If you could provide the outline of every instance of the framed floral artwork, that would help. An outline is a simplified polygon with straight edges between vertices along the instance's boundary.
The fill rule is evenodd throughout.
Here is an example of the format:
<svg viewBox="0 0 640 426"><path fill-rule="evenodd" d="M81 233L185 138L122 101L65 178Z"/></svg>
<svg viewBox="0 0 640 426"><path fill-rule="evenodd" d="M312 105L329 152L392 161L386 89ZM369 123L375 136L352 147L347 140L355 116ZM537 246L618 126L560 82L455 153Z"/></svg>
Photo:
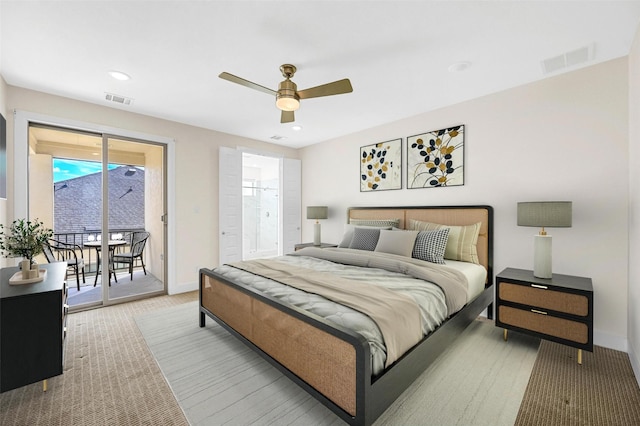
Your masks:
<svg viewBox="0 0 640 426"><path fill-rule="evenodd" d="M464 185L464 125L460 125L413 136L407 138L407 189L457 186Z"/></svg>
<svg viewBox="0 0 640 426"><path fill-rule="evenodd" d="M360 152L360 191L364 192L402 189L402 138L397 139L365 146L361 147Z"/></svg>

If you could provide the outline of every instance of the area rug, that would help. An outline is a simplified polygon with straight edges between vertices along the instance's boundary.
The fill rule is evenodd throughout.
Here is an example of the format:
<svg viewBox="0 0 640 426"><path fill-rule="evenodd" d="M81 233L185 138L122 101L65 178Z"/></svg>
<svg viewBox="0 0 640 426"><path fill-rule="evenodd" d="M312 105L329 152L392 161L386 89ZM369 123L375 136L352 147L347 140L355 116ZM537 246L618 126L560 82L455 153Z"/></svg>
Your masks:
<svg viewBox="0 0 640 426"><path fill-rule="evenodd" d="M515 424L519 426L530 425L640 425L640 390L632 369L627 353L596 346L593 353L583 351L583 361L581 365L577 363L577 349L542 340L537 359Z"/></svg>
<svg viewBox="0 0 640 426"><path fill-rule="evenodd" d="M146 342L191 425L266 425L273 424L308 425L343 425L343 421L303 391L298 386L209 318L204 329L198 326L198 303L188 303L180 306L138 316L136 322ZM502 341L502 331L487 321L475 321L460 336L395 402L377 421L375 425L417 424L452 425L513 425L536 357L539 340L525 336L514 336L507 342Z"/></svg>

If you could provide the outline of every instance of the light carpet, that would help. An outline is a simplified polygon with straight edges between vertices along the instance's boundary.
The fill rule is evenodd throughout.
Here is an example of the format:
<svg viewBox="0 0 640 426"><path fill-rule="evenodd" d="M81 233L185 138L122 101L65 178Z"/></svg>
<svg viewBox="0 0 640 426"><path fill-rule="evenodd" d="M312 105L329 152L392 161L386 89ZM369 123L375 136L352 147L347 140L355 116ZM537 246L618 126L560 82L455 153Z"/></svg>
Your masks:
<svg viewBox="0 0 640 426"><path fill-rule="evenodd" d="M294 383L208 317L205 329L198 326L198 303L192 302L175 307L137 316L136 322L146 342L191 425L311 425L340 425L345 423ZM376 425L414 424L427 425L513 425L517 415L537 354L539 339L513 333L508 342L502 340L502 330L495 327L492 322L479 320L473 322L460 336L394 403L377 421Z"/></svg>

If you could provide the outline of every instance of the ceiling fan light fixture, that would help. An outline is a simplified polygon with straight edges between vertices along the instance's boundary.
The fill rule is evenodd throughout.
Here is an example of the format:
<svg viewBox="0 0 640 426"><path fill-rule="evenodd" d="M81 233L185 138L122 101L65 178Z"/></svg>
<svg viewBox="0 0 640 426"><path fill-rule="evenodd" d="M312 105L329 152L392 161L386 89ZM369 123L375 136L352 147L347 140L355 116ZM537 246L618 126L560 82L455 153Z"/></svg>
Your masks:
<svg viewBox="0 0 640 426"><path fill-rule="evenodd" d="M297 85L293 82L287 77L284 81L282 81L279 85L278 91L276 95L276 105L280 110L285 111L295 111L300 107L299 97L297 93Z"/></svg>
<svg viewBox="0 0 640 426"><path fill-rule="evenodd" d="M283 95L284 96L278 95L276 101L276 105L280 110L285 111L295 111L299 108L300 104L299 100L295 96Z"/></svg>

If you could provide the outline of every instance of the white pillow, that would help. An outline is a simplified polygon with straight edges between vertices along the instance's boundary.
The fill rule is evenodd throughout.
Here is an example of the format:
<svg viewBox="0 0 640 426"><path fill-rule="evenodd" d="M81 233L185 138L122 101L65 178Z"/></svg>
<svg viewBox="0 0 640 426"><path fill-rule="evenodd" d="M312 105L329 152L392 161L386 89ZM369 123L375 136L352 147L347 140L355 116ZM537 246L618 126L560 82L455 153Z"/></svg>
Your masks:
<svg viewBox="0 0 640 426"><path fill-rule="evenodd" d="M415 242L419 231L405 231L381 230L379 239L375 249L376 252L381 252L400 255L402 256L411 257Z"/></svg>
<svg viewBox="0 0 640 426"><path fill-rule="evenodd" d="M343 237L341 241L338 246L340 248L349 248L351 244L356 226L351 224L345 224ZM358 225L357 227L362 228L371 228L389 230L391 229L391 226L384 227L372 226L362 226Z"/></svg>
<svg viewBox="0 0 640 426"><path fill-rule="evenodd" d="M350 219L348 223L354 225L359 226L369 226L380 227L380 228L389 226L392 227L399 227L400 219L399 218L395 219Z"/></svg>

